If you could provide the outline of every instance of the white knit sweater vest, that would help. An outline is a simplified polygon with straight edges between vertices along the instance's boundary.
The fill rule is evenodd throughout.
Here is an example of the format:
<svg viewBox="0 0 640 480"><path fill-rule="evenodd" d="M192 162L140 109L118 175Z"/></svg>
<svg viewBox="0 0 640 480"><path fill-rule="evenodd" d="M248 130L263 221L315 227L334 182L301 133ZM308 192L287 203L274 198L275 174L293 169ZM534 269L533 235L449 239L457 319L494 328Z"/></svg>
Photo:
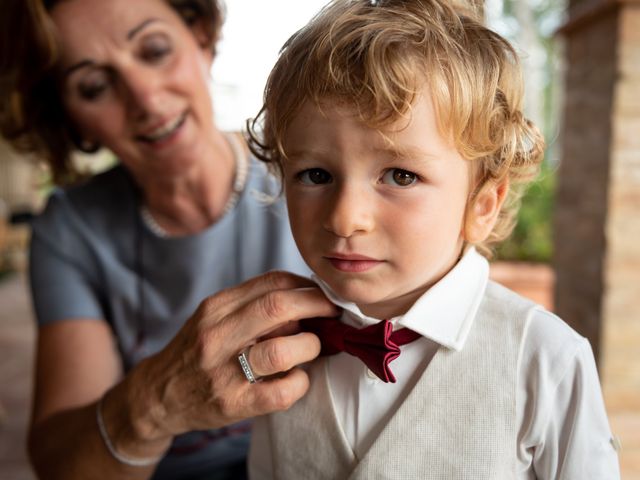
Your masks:
<svg viewBox="0 0 640 480"><path fill-rule="evenodd" d="M348 479L359 480L388 479L495 480L515 478L516 444L515 405L518 355L526 320L536 305L491 281L464 347L458 352L441 347L413 389L362 459L356 458L341 430L332 408L324 359L317 361L310 367L311 385L309 393L288 411L269 416L268 421L275 478L282 480Z"/></svg>

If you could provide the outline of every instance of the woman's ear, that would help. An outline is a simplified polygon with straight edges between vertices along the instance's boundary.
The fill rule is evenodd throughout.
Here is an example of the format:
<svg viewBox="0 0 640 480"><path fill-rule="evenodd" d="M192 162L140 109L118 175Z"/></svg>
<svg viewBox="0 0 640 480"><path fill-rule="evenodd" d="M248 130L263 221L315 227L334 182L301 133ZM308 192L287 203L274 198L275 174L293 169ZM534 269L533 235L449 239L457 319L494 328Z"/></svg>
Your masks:
<svg viewBox="0 0 640 480"><path fill-rule="evenodd" d="M67 129L68 137L76 148L82 152L90 154L95 153L100 150L101 146L98 142L80 134L78 130L74 127L70 127ZM67 123L71 124L70 119Z"/></svg>
<svg viewBox="0 0 640 480"><path fill-rule="evenodd" d="M189 27L198 45L203 51L207 56L211 64L213 62L214 52L214 39L211 38L211 33L203 24L203 20L198 20L193 22Z"/></svg>
<svg viewBox="0 0 640 480"><path fill-rule="evenodd" d="M489 236L494 227L503 204L506 198L509 187L509 180L506 178L498 182L488 181L481 187L479 191L470 201L467 207L464 228L464 236L467 243L474 244L478 244L486 240Z"/></svg>

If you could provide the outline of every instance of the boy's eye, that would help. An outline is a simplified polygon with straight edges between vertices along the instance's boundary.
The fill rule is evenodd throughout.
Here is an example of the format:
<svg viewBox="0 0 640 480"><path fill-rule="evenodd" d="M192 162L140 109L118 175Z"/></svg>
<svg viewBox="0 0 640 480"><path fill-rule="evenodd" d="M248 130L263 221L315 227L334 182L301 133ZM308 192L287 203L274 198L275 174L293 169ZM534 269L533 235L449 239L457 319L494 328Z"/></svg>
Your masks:
<svg viewBox="0 0 640 480"><path fill-rule="evenodd" d="M332 179L331 175L325 170L318 168L311 169L305 170L297 174L297 178L302 184L311 185L318 185L323 184L330 183Z"/></svg>
<svg viewBox="0 0 640 480"><path fill-rule="evenodd" d="M414 184L418 178L416 174L412 172L406 170L400 169L391 169L384 173L382 180L383 183L405 187Z"/></svg>

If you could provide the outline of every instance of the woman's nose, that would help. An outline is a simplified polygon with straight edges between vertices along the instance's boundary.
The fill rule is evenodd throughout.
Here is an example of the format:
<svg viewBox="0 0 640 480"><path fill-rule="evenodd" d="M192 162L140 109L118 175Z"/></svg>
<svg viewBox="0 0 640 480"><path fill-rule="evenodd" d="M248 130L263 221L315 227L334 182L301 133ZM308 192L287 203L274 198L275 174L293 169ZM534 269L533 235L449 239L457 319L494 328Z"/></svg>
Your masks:
<svg viewBox="0 0 640 480"><path fill-rule="evenodd" d="M162 92L162 79L158 73L154 72L144 71L138 68L128 71L122 75L122 85L125 93L124 97L127 104L127 108L131 115L137 119L144 118L155 112L160 112Z"/></svg>
<svg viewBox="0 0 640 480"><path fill-rule="evenodd" d="M336 189L330 200L326 204L326 213L323 226L327 230L340 237L349 237L359 234L366 233L372 230L374 226L373 204L374 200L369 193L367 188L359 188L354 185L342 185Z"/></svg>

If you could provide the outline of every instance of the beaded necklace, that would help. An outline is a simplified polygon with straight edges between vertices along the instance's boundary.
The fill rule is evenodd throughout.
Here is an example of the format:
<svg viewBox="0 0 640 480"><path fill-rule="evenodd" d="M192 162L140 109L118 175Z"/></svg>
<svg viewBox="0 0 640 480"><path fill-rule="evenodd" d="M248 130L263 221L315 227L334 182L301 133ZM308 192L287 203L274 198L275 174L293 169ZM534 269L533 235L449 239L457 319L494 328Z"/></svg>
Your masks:
<svg viewBox="0 0 640 480"><path fill-rule="evenodd" d="M139 303L136 321L137 325L136 339L132 352L132 359L144 353L147 326L145 289L144 246L143 224L156 236L162 238L171 238L176 236L166 231L163 227L159 225L145 205L141 203L134 220L136 231L134 248L135 252L134 268L137 276L137 292ZM239 139L234 134L225 134L233 153L236 170L232 192L223 209L223 216L230 212L237 204L241 194L245 188L249 170L249 160ZM239 258L235 258L237 272L241 273L241 263ZM236 238L238 246L241 239ZM238 238L239 232L235 233Z"/></svg>
<svg viewBox="0 0 640 480"><path fill-rule="evenodd" d="M248 159L240 142L234 134L225 134L225 137L229 144L232 150L236 170L234 182L231 193L223 209L222 217L229 212L235 207L245 186L249 168L249 164ZM142 219L146 227L150 230L157 236L163 238L168 238L174 236L161 226L155 219L145 204L140 204L139 211Z"/></svg>

